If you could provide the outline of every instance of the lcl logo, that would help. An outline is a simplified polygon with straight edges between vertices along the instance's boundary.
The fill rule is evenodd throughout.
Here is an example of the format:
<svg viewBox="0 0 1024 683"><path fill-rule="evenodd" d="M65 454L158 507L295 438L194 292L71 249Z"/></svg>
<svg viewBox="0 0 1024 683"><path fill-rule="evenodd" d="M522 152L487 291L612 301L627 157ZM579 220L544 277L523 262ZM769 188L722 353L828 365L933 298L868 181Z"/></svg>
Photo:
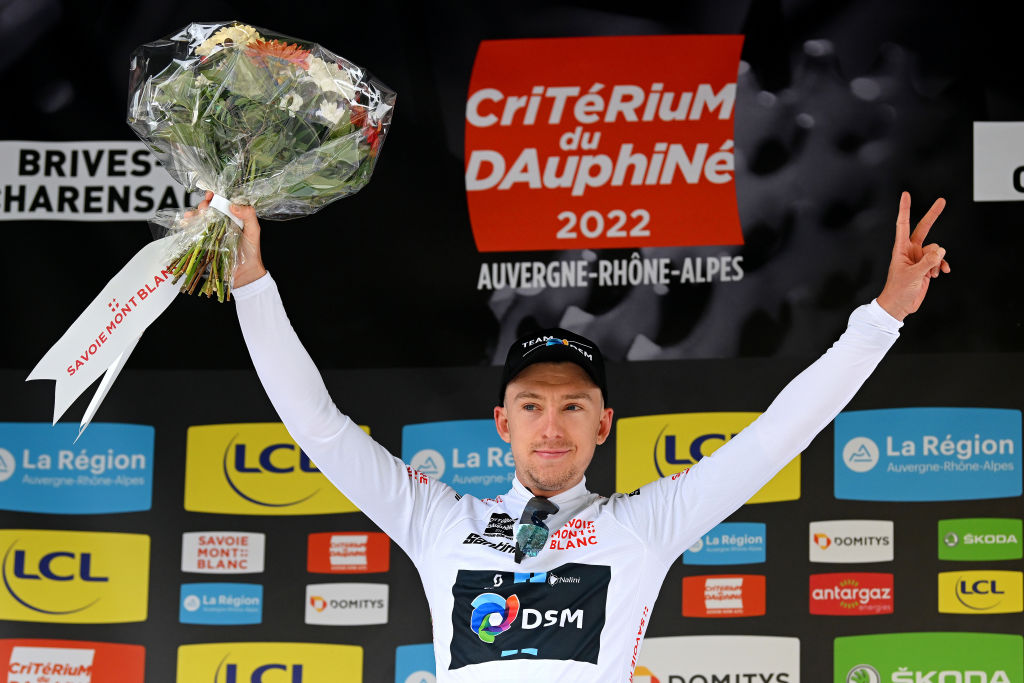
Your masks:
<svg viewBox="0 0 1024 683"><path fill-rule="evenodd" d="M254 669L247 678L244 673L239 677L237 664L226 664L224 683L303 683L303 664L288 665L276 663L262 665ZM271 671L285 672L283 675L275 675L264 678L265 674Z"/></svg>
<svg viewBox="0 0 1024 683"><path fill-rule="evenodd" d="M667 424L658 435L658 443L663 443L664 460L667 464L691 466L707 455L704 453L705 445L710 442L712 452L736 435L736 433L725 434L719 433L711 433L698 436L693 439L684 453L680 454L677 442L677 434L664 434ZM661 471L657 457L655 457L655 465L659 475L663 477L666 473ZM662 442L661 436L665 436Z"/></svg>
<svg viewBox="0 0 1024 683"><path fill-rule="evenodd" d="M281 458L278 458L278 464L273 463L272 456L275 452L284 450L289 451L297 450L296 445L285 443L273 444L265 447L260 452L256 460L257 466L249 462L246 443L234 444L234 468L237 472L256 473L262 472L279 473L290 473L296 470L295 465L281 466ZM298 469L303 472L314 473L320 472L304 452L299 449Z"/></svg>
<svg viewBox="0 0 1024 683"><path fill-rule="evenodd" d="M13 557L13 576L18 579L39 580L43 578L55 581L70 581L76 578L89 582L108 582L110 577L92 576L92 554L87 551L77 556L78 574L74 573L76 554L72 552L62 551L51 552L42 556L36 565L38 574L31 573L26 567L26 550L15 550ZM54 568L54 563L60 558L67 558L59 564L64 567L63 571L72 570L70 574L57 572L62 570Z"/></svg>

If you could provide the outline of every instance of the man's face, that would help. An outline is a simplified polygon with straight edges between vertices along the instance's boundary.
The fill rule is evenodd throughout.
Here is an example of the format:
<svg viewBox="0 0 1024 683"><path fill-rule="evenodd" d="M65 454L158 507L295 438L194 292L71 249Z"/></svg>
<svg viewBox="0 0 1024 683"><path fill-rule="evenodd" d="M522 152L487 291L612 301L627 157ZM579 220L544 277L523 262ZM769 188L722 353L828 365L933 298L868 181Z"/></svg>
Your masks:
<svg viewBox="0 0 1024 683"><path fill-rule="evenodd" d="M543 362L528 366L508 384L505 394L505 405L494 408L494 416L497 430L502 439L511 444L517 474L521 482L535 494L549 497L569 489L580 481L593 456L595 447L606 440L611 429L612 409L604 407L602 393L582 368L571 362Z"/></svg>

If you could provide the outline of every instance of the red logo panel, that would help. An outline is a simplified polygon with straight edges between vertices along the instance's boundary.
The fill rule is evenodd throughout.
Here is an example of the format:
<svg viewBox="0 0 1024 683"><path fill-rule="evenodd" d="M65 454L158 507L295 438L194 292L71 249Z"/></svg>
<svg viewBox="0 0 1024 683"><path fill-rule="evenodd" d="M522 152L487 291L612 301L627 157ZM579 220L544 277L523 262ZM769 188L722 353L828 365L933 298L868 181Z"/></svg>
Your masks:
<svg viewBox="0 0 1024 683"><path fill-rule="evenodd" d="M381 532L326 532L309 534L308 547L308 571L312 573L351 574L385 572L389 571L390 541L387 535Z"/></svg>
<svg viewBox="0 0 1024 683"><path fill-rule="evenodd" d="M706 575L702 576L683 577L683 598L682 611L684 617L736 617L763 616L765 612L765 577L761 575Z"/></svg>
<svg viewBox="0 0 1024 683"><path fill-rule="evenodd" d="M7 678L2 679L11 683L35 683L45 681L49 683L144 683L145 647L132 645L82 641L35 639L0 639L0 672L7 671Z"/></svg>
<svg viewBox="0 0 1024 683"><path fill-rule="evenodd" d="M735 35L558 38L482 41L478 49L467 96L465 139L465 178L469 212L476 246L480 252L743 244L734 186L733 116L742 36Z"/></svg>
<svg viewBox="0 0 1024 683"><path fill-rule="evenodd" d="M810 575L809 614L820 615L837 615L841 616L860 615L891 614L894 610L894 592L893 573L827 573Z"/></svg>

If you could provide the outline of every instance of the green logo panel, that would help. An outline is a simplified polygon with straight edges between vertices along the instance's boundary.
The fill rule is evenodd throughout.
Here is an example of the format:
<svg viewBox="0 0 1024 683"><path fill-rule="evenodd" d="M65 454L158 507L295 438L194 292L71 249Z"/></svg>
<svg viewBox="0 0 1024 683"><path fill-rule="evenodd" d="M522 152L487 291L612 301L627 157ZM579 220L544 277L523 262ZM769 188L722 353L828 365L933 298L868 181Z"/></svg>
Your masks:
<svg viewBox="0 0 1024 683"><path fill-rule="evenodd" d="M902 633L839 637L834 640L834 683L915 683L921 681L950 681L980 683L1019 683L1024 680L1024 637L1017 635L952 632Z"/></svg>
<svg viewBox="0 0 1024 683"><path fill-rule="evenodd" d="M1003 518L964 518L942 520L938 521L938 556L940 560L963 561L984 561L1021 559L1024 553L1021 519Z"/></svg>

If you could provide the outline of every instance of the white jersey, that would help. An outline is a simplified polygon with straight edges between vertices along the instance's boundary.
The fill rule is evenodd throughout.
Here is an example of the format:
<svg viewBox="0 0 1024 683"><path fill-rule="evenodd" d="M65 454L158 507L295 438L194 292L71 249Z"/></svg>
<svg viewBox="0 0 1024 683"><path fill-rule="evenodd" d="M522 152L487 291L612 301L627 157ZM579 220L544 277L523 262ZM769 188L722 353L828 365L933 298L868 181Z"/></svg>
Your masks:
<svg viewBox="0 0 1024 683"><path fill-rule="evenodd" d="M874 302L855 310L846 331L832 348L788 385L759 419L686 472L657 480L632 493L603 496L587 491L584 481L551 499L560 509L545 521L552 534L540 555L515 563L513 528L533 494L516 479L510 492L490 501L459 495L451 488L412 469L381 446L334 406L318 371L292 329L270 274L234 291L241 328L259 377L289 434L332 482L408 554L421 576L432 616L437 680L444 683L553 682L630 682L650 615L667 570L696 540L742 505L813 439L842 409L897 338L900 324Z"/></svg>

